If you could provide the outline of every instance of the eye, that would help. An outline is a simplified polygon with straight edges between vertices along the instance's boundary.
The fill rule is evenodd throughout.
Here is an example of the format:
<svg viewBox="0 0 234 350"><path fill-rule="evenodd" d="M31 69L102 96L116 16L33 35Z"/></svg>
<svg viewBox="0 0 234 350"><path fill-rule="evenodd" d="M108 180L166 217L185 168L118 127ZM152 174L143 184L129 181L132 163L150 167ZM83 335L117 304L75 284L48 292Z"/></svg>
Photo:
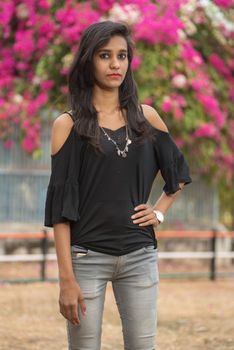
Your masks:
<svg viewBox="0 0 234 350"><path fill-rule="evenodd" d="M122 61L123 60L127 57L126 53L121 53L120 55L119 53L119 57Z"/></svg>
<svg viewBox="0 0 234 350"><path fill-rule="evenodd" d="M109 58L109 54L107 53L103 53L99 55L99 57L105 59L105 58Z"/></svg>

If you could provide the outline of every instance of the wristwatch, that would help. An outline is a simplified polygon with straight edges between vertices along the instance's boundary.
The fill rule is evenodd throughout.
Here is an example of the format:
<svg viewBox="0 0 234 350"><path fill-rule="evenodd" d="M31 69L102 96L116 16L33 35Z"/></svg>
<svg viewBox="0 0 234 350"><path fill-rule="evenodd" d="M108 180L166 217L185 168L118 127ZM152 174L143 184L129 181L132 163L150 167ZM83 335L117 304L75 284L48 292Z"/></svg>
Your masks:
<svg viewBox="0 0 234 350"><path fill-rule="evenodd" d="M160 224L161 223L164 221L164 216L162 212L158 210L153 210L153 212L154 212L156 217Z"/></svg>

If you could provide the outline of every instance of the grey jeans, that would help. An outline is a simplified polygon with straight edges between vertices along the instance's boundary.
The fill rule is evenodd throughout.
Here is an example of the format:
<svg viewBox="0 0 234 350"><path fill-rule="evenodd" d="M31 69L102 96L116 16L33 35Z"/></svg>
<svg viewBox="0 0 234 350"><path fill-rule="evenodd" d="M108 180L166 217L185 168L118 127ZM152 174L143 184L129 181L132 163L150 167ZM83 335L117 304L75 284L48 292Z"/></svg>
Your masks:
<svg viewBox="0 0 234 350"><path fill-rule="evenodd" d="M72 246L71 250L73 270L83 293L87 309L86 316L82 316L80 309L78 310L81 323L77 326L66 320L67 331L69 350L101 350L101 344L102 320L106 286L108 281L112 282L113 291L120 315L122 326L124 345L124 350L154 350L157 320L156 308L158 283L159 279L157 255L157 250L151 245L121 256L115 256L84 249L78 246Z"/></svg>

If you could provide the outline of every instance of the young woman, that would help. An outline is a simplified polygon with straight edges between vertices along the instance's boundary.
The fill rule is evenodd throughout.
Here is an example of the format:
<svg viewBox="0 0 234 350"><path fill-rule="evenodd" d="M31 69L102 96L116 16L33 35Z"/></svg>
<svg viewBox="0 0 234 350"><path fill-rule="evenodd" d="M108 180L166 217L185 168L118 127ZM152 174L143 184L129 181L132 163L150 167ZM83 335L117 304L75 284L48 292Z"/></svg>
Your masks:
<svg viewBox="0 0 234 350"><path fill-rule="evenodd" d="M109 21L105 21L89 26L82 35L78 51L70 69L68 81L70 95L71 111L62 113L53 123L51 145L52 171L47 192L45 212L45 226L53 227L59 271L60 294L59 298L60 312L66 319L69 350L100 350L103 308L107 282L111 280L122 323L125 350L151 350L155 348L157 286L158 288L157 245L154 230L163 220L167 211L184 185L191 182L188 166L183 155L174 142L164 122L152 107L139 104L136 87L132 74L131 67L133 48L128 29L126 25ZM165 181L162 194L153 207L147 203L152 184L159 170Z"/></svg>

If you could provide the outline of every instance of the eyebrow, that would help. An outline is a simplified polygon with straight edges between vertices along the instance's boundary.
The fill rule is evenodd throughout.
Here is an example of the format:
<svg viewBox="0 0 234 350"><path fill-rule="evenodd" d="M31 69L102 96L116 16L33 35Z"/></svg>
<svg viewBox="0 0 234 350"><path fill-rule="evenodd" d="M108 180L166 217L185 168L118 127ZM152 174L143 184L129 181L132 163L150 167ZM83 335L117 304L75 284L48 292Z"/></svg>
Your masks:
<svg viewBox="0 0 234 350"><path fill-rule="evenodd" d="M105 51L106 52L110 52L113 50L106 49L100 48L102 49L98 49L97 52ZM127 50L125 49L120 49L119 52L127 52Z"/></svg>

